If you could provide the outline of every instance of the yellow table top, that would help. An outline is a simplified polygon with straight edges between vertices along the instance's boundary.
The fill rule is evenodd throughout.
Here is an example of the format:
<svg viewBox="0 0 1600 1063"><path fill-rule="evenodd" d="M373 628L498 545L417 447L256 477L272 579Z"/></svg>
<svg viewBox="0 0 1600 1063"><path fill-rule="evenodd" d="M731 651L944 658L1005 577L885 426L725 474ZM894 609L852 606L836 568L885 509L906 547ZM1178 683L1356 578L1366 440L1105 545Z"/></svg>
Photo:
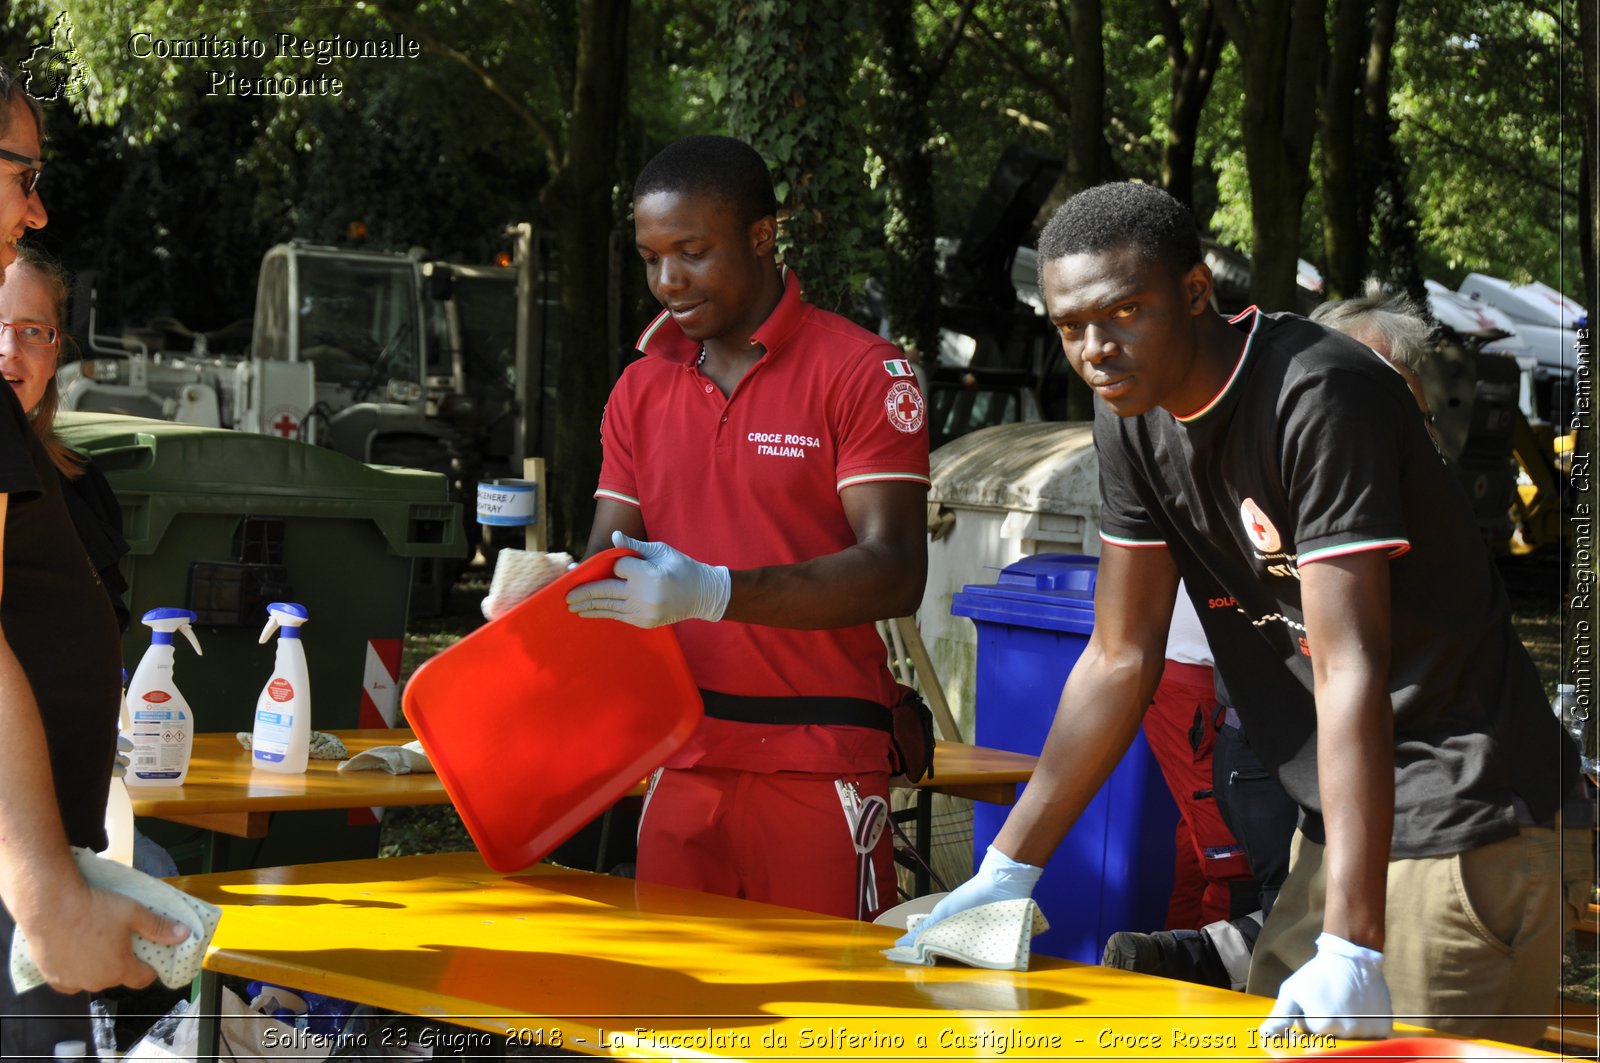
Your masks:
<svg viewBox="0 0 1600 1063"><path fill-rule="evenodd" d="M225 914L204 962L207 969L350 999L397 1012L436 1018L493 1035L457 1046L486 1051L511 1036L527 1044L643 1058L1016 1058L1259 1059L1329 1046L1329 1039L1267 1045L1254 1031L1271 1007L1268 999L1043 957L1022 973L892 964L879 954L898 934L892 928L544 865L511 875L494 874L472 853L273 868L172 880L181 889L223 907Z"/></svg>
<svg viewBox="0 0 1600 1063"><path fill-rule="evenodd" d="M392 775L382 771L339 772L335 760L310 760L305 774L288 774L252 769L250 756L232 732L207 732L194 736L189 772L182 787L127 786L135 815L162 818L245 837L263 837L271 812L451 803L438 776L430 773ZM409 729L334 730L352 754L380 745L403 744L416 738Z"/></svg>
<svg viewBox="0 0 1600 1063"><path fill-rule="evenodd" d="M128 786L135 814L195 825L242 837L264 837L271 812L451 803L438 776L429 772L394 776L382 771L338 772L336 760L311 760L305 775L285 774L252 769L250 757L230 731L195 734L188 776L181 787ZM919 787L997 803L1011 803L1016 783L1028 781L1038 758L1005 751L940 741L935 748L935 778L923 780ZM353 755L374 746L403 744L416 738L410 729L333 730Z"/></svg>

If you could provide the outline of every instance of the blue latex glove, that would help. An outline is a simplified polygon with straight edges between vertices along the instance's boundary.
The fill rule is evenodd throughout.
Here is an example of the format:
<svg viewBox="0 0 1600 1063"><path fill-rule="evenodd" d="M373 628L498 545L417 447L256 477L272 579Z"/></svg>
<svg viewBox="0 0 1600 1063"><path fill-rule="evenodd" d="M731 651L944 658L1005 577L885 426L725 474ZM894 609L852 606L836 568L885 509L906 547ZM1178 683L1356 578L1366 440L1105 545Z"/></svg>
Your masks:
<svg viewBox="0 0 1600 1063"><path fill-rule="evenodd" d="M731 592L731 578L727 567L705 565L660 542L640 542L617 530L611 538L615 546L633 549L642 556L620 558L615 565L615 578L599 580L578 586L567 595L568 610L584 617L617 619L641 628L652 628L689 619L720 621L727 607Z"/></svg>
<svg viewBox="0 0 1600 1063"><path fill-rule="evenodd" d="M131 739L119 733L117 740L116 753L112 773L113 778L124 778L131 764L131 753L134 748L134 744Z"/></svg>
<svg viewBox="0 0 1600 1063"><path fill-rule="evenodd" d="M1296 1027L1306 1033L1332 1035L1339 1038L1379 1039L1393 1034L1393 1005L1382 971L1382 952L1353 944L1340 937L1324 932L1317 939L1317 954L1282 983L1273 1011L1260 1028L1263 1034L1285 1033Z"/></svg>
<svg viewBox="0 0 1600 1063"><path fill-rule="evenodd" d="M1029 898L1044 869L1016 861L990 846L973 877L940 900L924 919L919 923L915 932L908 932L896 941L896 946L911 946L924 930L950 916L974 907L994 902Z"/></svg>

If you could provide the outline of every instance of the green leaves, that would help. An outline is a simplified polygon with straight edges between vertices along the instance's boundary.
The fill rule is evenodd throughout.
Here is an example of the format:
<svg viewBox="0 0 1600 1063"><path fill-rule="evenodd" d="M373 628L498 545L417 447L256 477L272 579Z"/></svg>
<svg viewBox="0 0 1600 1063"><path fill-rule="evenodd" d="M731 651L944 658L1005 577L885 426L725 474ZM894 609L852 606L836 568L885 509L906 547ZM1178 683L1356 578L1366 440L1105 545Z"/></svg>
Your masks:
<svg viewBox="0 0 1600 1063"><path fill-rule="evenodd" d="M851 0L721 0L719 22L736 44L723 56L719 78L727 85L726 112L730 132L749 141L771 165L780 206L780 239L784 260L797 270L811 302L834 310L845 309L856 294L856 278L869 272L874 243L865 208L869 192L864 175L865 146L848 134L864 125L860 104L852 95L853 76L865 45L861 15Z"/></svg>

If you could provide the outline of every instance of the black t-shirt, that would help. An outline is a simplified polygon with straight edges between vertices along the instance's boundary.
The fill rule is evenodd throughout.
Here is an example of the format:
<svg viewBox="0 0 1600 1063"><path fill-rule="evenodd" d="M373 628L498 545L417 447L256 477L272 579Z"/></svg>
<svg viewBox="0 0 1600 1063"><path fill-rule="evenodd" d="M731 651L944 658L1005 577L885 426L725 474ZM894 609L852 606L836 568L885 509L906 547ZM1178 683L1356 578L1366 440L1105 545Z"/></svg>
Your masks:
<svg viewBox="0 0 1600 1063"><path fill-rule="evenodd" d="M128 584L121 571L120 561L131 549L123 535L121 509L108 480L93 462L89 461L83 467L81 475L72 479L62 478L64 500L78 535L103 584L115 614L119 632L126 632L132 616L125 600Z"/></svg>
<svg viewBox="0 0 1600 1063"><path fill-rule="evenodd" d="M61 479L27 421L10 387L0 402L0 489L9 495L5 528L3 585L0 589L0 624L29 681L43 720L58 805L68 841L99 850L105 845L104 818L115 744L120 685L120 639L108 596L77 534L64 501Z"/></svg>
<svg viewBox="0 0 1600 1063"><path fill-rule="evenodd" d="M1363 345L1296 316L1254 314L1239 323L1251 331L1239 364L1217 399L1183 421L1158 408L1138 418L1120 418L1097 402L1095 429L1106 541L1127 546L1167 545L1186 582L1251 744L1307 813L1303 827L1315 841L1323 839L1316 771L1316 723L1310 646L1306 643L1298 565L1371 548L1390 553L1392 639L1389 690L1395 715L1396 805L1392 857L1407 858L1463 851L1516 833L1515 797L1521 798L1537 821L1547 821L1561 803L1561 779L1575 777L1576 755L1546 704L1535 667L1512 629L1508 598L1478 534L1468 501L1434 449L1407 386L1389 364Z"/></svg>

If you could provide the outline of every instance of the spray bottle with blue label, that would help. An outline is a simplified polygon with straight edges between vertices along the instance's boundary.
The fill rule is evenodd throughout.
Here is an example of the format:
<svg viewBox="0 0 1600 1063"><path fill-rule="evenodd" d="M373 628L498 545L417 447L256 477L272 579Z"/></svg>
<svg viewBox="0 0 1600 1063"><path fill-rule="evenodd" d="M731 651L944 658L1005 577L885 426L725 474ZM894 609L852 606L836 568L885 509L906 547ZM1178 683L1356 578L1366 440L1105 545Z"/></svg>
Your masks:
<svg viewBox="0 0 1600 1063"><path fill-rule="evenodd" d="M273 672L258 698L252 741L252 767L286 773L304 773L307 767L311 728L310 724L311 704L307 664L300 636L300 627L309 618L306 609L297 603L274 602L268 605L269 618L259 640L264 645L275 633L279 635Z"/></svg>
<svg viewBox="0 0 1600 1063"><path fill-rule="evenodd" d="M190 625L198 618L187 609L163 607L150 610L141 619L152 631L152 644L141 659L126 692L133 746L127 777L133 784L151 786L178 786L183 784L189 767L194 731L193 714L174 682L174 633L182 631L197 654L202 652Z"/></svg>

